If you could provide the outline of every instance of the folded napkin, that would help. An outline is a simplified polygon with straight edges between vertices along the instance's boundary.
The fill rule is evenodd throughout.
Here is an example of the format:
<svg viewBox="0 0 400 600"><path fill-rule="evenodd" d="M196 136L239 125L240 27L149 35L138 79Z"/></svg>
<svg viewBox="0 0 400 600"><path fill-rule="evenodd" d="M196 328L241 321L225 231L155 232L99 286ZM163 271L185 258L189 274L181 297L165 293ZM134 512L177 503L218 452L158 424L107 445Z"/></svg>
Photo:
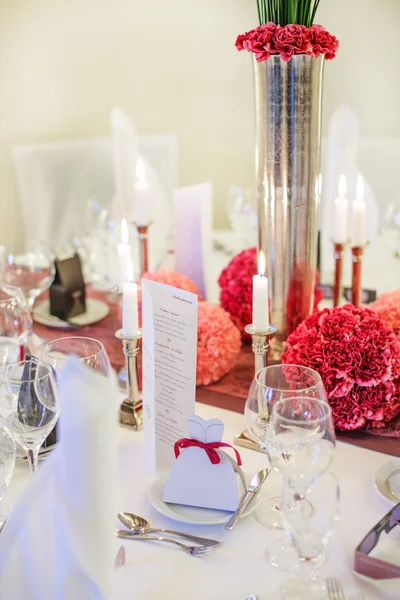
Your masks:
<svg viewBox="0 0 400 600"><path fill-rule="evenodd" d="M117 391L114 380L107 379L71 358L60 375L61 415L59 424L60 442L47 461L39 470L13 511L0 537L0 600L105 600L111 598L113 562L112 530L115 522L114 481L116 463L115 444L116 421L115 402Z"/></svg>
<svg viewBox="0 0 400 600"><path fill-rule="evenodd" d="M173 206L175 261L175 270L191 278L197 286L203 297L207 298L211 283L208 279L209 269L212 259L212 221L213 199L213 187L209 181L201 184L175 189L173 193Z"/></svg>

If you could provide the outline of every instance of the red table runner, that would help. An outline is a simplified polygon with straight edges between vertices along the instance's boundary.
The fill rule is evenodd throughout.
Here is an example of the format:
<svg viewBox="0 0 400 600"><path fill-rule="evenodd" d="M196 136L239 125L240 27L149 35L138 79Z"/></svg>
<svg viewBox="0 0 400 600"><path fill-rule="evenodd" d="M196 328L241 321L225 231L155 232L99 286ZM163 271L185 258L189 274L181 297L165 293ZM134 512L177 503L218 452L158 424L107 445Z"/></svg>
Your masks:
<svg viewBox="0 0 400 600"><path fill-rule="evenodd" d="M218 382L210 386L197 388L196 400L203 403L234 411L239 413L243 413L246 396L254 374L254 360L250 345L244 345L235 368ZM115 333L121 326L122 321L120 305L108 302L106 293L89 289L87 295L106 301L110 308L110 312L107 317L95 324L82 328L64 330L45 326L35 323L34 328L36 334L48 341L61 337L72 336L92 337L102 342L107 350L112 365L118 372L124 365L124 359L121 341L115 338ZM376 451L400 457L400 438L387 437L372 435L363 431L355 431L353 432L337 432L338 440Z"/></svg>

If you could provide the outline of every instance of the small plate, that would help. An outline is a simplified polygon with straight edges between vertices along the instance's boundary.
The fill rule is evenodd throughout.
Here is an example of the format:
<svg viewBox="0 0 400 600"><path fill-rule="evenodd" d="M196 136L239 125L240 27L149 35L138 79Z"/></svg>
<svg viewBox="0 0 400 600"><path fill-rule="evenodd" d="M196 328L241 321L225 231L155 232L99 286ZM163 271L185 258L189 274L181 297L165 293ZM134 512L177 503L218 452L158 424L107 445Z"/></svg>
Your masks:
<svg viewBox="0 0 400 600"><path fill-rule="evenodd" d="M88 298L86 301L86 312L78 316L71 318L69 322L63 321L57 317L50 315L50 304L48 299L36 305L33 311L33 317L36 322L43 325L56 328L65 329L73 328L74 325L79 326L86 326L98 322L109 314L109 306L104 302L100 300L92 298Z"/></svg>
<svg viewBox="0 0 400 600"><path fill-rule="evenodd" d="M391 460L380 467L374 472L373 483L375 489L379 495L393 504L400 502L400 460Z"/></svg>
<svg viewBox="0 0 400 600"><path fill-rule="evenodd" d="M163 490L164 490L165 478L155 480L151 486L149 492L149 500L153 507L162 514L176 521L189 524L204 525L217 525L227 523L233 513L229 511L225 511L167 503L162 500ZM258 493L245 510L241 518L245 517L252 513L257 506L260 499L260 494Z"/></svg>

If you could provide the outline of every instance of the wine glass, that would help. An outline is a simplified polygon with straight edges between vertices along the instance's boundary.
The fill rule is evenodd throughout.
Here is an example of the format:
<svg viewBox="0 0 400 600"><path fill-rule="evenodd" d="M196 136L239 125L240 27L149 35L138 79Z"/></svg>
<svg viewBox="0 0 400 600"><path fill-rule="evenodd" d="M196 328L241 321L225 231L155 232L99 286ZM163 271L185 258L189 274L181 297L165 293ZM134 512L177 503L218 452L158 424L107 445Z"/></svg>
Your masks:
<svg viewBox="0 0 400 600"><path fill-rule="evenodd" d="M106 351L102 343L95 339L84 337L73 336L56 339L48 343L42 348L41 359L46 364L51 365L54 370L58 372L64 368L69 356L81 362L85 363L90 368L99 372L107 377L113 377L113 371Z"/></svg>
<svg viewBox="0 0 400 600"><path fill-rule="evenodd" d="M37 468L39 449L56 424L59 414L59 403L58 390L53 370L50 366L32 357L27 360L12 364L6 367L1 387L0 406L0 416L7 431L13 436L14 440L22 446L26 453L32 474L34 474Z"/></svg>
<svg viewBox="0 0 400 600"><path fill-rule="evenodd" d="M3 249L2 268L2 278L5 283L16 286L21 289L27 301L31 311L35 300L41 293L49 287L54 277L54 263L42 248L37 247L36 249L32 249L23 254L6 253Z"/></svg>
<svg viewBox="0 0 400 600"><path fill-rule="evenodd" d="M14 440L4 427L0 423L0 507L3 500L12 477L15 465L16 451L16 445ZM7 517L7 511L1 510L0 519L0 532Z"/></svg>
<svg viewBox="0 0 400 600"><path fill-rule="evenodd" d="M296 365L273 365L260 370L256 375L250 387L245 407L245 420L248 432L253 439L265 447L268 431L268 425L270 414L275 403L283 398L293 396L301 396L314 397L327 400L325 389L320 375L312 369ZM280 496L264 497L254 513L258 522L266 527L282 528L282 523L279 504Z"/></svg>
<svg viewBox="0 0 400 600"><path fill-rule="evenodd" d="M272 468L285 478L287 485L295 491L300 500L307 497L308 491L328 468L332 460L336 441L331 408L325 400L304 396L296 396L281 399L274 404L268 424L268 434L266 440L266 450Z"/></svg>
<svg viewBox="0 0 400 600"><path fill-rule="evenodd" d="M228 188L227 208L228 216L232 228L237 234L241 249L255 245L257 229L257 216L256 195L255 190L245 189L239 186L233 185Z"/></svg>
<svg viewBox="0 0 400 600"><path fill-rule="evenodd" d="M285 582L282 587L282 597L286 600L327 600L327 589L325 579L318 577L315 570L322 564L326 548L334 532L335 526L339 516L340 493L337 479L332 473L326 473L309 489L309 496L313 505L313 512L305 517L302 512L295 489L286 482L283 487L282 502L282 513L285 529L294 551L301 566L299 575ZM293 567L298 567L296 562Z"/></svg>
<svg viewBox="0 0 400 600"><path fill-rule="evenodd" d="M32 326L30 312L25 299L20 289L13 286L1 285L0 288L0 370L8 363L17 361L19 357L19 349L23 344L30 331Z"/></svg>
<svg viewBox="0 0 400 600"><path fill-rule="evenodd" d="M335 447L335 433L330 406L325 400L308 396L295 396L278 400L273 406L267 428L266 443L266 450L271 466L285 481L287 486L291 488L296 497L298 503L297 508L302 513L302 517L306 519L311 515L313 508L308 495L311 488L328 468L332 460ZM293 562L293 549L286 538L280 538L267 548L267 555L270 563L277 568L288 569ZM280 501L280 515L284 507Z"/></svg>

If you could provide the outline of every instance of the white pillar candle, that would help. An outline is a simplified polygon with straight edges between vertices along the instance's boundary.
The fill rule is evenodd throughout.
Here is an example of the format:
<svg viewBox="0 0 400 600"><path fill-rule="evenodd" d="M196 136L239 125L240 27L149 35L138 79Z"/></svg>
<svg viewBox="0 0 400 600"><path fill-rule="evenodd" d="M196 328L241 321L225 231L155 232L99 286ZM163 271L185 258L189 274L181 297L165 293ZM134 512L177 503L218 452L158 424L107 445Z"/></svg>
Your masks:
<svg viewBox="0 0 400 600"><path fill-rule="evenodd" d="M118 287L121 292L123 290L123 286L127 279L128 262L131 257L131 245L128 243L129 239L129 234L128 230L127 221L123 217L121 227L121 243L117 245L118 263Z"/></svg>
<svg viewBox="0 0 400 600"><path fill-rule="evenodd" d="M149 203L148 184L146 177L145 166L143 160L139 158L136 164L136 172L135 195L135 211L136 225L141 226L149 225Z"/></svg>
<svg viewBox="0 0 400 600"><path fill-rule="evenodd" d="M253 327L255 332L262 333L267 332L269 328L269 316L268 293L268 280L265 276L265 260L263 252L260 250L258 261L258 268L259 274L253 276L253 291L252 320Z"/></svg>
<svg viewBox="0 0 400 600"><path fill-rule="evenodd" d="M338 196L335 200L334 230L333 241L338 244L342 244L346 243L348 233L347 229L348 225L347 223L348 219L348 200L346 197L346 180L344 175L342 174L339 179L339 183Z"/></svg>
<svg viewBox="0 0 400 600"><path fill-rule="evenodd" d="M364 200L364 182L362 176L358 175L356 200L353 201L352 206L352 224L351 247L364 247L366 240L365 222L366 218L366 204Z"/></svg>
<svg viewBox="0 0 400 600"><path fill-rule="evenodd" d="M139 327L138 322L138 286L133 280L133 273L132 260L130 256L127 265L127 280L123 285L123 334L125 338L129 338L131 339L137 336Z"/></svg>

